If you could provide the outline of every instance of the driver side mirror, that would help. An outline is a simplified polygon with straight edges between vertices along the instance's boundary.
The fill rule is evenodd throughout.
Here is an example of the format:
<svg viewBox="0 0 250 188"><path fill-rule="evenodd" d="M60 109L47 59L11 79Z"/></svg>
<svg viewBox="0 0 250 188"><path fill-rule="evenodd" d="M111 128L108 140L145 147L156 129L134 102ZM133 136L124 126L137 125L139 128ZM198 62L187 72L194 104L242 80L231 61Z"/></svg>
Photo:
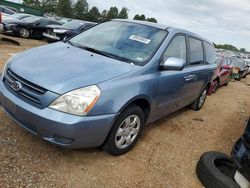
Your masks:
<svg viewBox="0 0 250 188"><path fill-rule="evenodd" d="M179 71L183 70L183 69L185 65L185 61L182 59L174 57L169 57L166 61L161 64L160 67L163 70L174 70Z"/></svg>

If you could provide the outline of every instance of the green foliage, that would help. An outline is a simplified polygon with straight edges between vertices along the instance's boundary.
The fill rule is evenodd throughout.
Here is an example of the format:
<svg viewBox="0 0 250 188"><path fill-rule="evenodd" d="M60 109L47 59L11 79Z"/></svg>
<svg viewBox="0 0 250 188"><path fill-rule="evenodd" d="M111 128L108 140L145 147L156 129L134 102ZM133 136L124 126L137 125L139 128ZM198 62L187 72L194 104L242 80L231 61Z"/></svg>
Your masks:
<svg viewBox="0 0 250 188"><path fill-rule="evenodd" d="M238 52L247 53L246 49L245 48L241 48L239 49L236 47L232 45L228 44L217 44L213 43L215 48L220 49L222 49L234 51Z"/></svg>
<svg viewBox="0 0 250 188"><path fill-rule="evenodd" d="M41 1L39 0L23 0L23 4L29 6L33 8L41 8Z"/></svg>
<svg viewBox="0 0 250 188"><path fill-rule="evenodd" d="M146 21L146 18L144 14L141 15L137 14L136 14L133 19L135 20L139 20Z"/></svg>
<svg viewBox="0 0 250 188"><path fill-rule="evenodd" d="M42 0L42 3L40 5L43 10L47 13L52 13L56 11L58 3L58 0Z"/></svg>
<svg viewBox="0 0 250 188"><path fill-rule="evenodd" d="M238 51L245 53L246 51L246 49L244 48L242 48Z"/></svg>
<svg viewBox="0 0 250 188"><path fill-rule="evenodd" d="M128 9L125 7L123 7L121 11L119 13L117 17L117 18L122 19L128 19Z"/></svg>
<svg viewBox="0 0 250 188"><path fill-rule="evenodd" d="M119 11L117 7L113 6L108 10L104 10L101 12L95 6L90 9L87 0L23 0L23 4L30 7L43 9L46 13L55 13L59 16L71 18L74 18L83 20L97 22L101 22L109 20L118 18L119 19L128 19L128 14L129 10L125 7L124 7ZM142 14L142 15L137 14L134 18L136 20L140 20L152 22L156 22L158 21L154 18L146 18L146 16Z"/></svg>
<svg viewBox="0 0 250 188"><path fill-rule="evenodd" d="M152 18L147 18L147 21L157 23L157 20L155 18L151 17Z"/></svg>
<svg viewBox="0 0 250 188"><path fill-rule="evenodd" d="M74 6L73 9L73 13L75 18L79 19L83 19L85 18L87 13L88 13L89 7L89 6L86 0L78 0Z"/></svg>
<svg viewBox="0 0 250 188"><path fill-rule="evenodd" d="M107 18L108 20L117 18L119 13L119 11L117 7L111 7L107 14Z"/></svg>
<svg viewBox="0 0 250 188"><path fill-rule="evenodd" d="M215 48L229 50L234 51L238 51L238 50L235 46L228 44L222 44L224 45L220 44L214 44Z"/></svg>
<svg viewBox="0 0 250 188"><path fill-rule="evenodd" d="M99 21L102 22L106 21L107 19L108 21L107 14L108 13L107 10L103 10L101 14L100 19Z"/></svg>
<svg viewBox="0 0 250 188"><path fill-rule="evenodd" d="M73 17L72 5L71 0L59 0L58 3L57 10L56 8L56 13L60 16L71 18Z"/></svg>
<svg viewBox="0 0 250 188"><path fill-rule="evenodd" d="M89 21L95 22L99 22L101 15L97 7L93 6L95 7L92 7L92 9L90 9L88 13L86 15L86 19Z"/></svg>
<svg viewBox="0 0 250 188"><path fill-rule="evenodd" d="M135 20L139 20L152 22L157 23L157 20L156 19L152 17L150 18L146 18L146 17L143 13L142 15L136 14L133 19Z"/></svg>

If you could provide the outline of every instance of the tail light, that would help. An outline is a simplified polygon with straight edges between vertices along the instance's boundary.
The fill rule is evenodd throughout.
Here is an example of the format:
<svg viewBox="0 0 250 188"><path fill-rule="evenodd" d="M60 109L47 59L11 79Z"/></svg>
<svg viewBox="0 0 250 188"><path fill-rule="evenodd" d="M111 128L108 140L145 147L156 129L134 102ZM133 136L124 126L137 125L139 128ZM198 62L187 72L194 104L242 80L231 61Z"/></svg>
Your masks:
<svg viewBox="0 0 250 188"><path fill-rule="evenodd" d="M0 11L0 23L2 23L2 15Z"/></svg>

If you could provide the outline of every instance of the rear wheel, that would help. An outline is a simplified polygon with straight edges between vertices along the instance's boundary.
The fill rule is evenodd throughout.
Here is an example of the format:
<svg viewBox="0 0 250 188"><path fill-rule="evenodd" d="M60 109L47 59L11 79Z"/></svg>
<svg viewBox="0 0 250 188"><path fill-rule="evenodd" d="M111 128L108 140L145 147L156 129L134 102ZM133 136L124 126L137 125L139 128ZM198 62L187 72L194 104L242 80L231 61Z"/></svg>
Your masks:
<svg viewBox="0 0 250 188"><path fill-rule="evenodd" d="M106 151L110 154L116 156L118 156L126 153L133 148L137 141L141 135L144 125L144 114L142 110L139 106L133 105L124 110L120 115L116 121L103 147L103 149Z"/></svg>
<svg viewBox="0 0 250 188"><path fill-rule="evenodd" d="M30 34L29 30L25 28L20 28L20 29L19 33L22 38L29 38Z"/></svg>
<svg viewBox="0 0 250 188"><path fill-rule="evenodd" d="M196 111L200 110L204 104L207 96L208 88L209 87L207 87L203 89L198 99L190 105L191 108Z"/></svg>

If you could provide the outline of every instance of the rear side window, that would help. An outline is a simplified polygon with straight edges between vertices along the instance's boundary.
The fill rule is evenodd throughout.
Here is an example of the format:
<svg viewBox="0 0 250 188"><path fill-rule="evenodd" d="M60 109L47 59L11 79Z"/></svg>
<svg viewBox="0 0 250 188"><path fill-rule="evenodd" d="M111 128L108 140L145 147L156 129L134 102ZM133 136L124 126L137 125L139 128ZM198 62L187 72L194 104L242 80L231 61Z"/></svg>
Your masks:
<svg viewBox="0 0 250 188"><path fill-rule="evenodd" d="M186 43L185 36L179 35L181 36L176 36L171 42L167 49L166 50L163 55L163 61L165 61L170 57L174 57L182 59L186 61Z"/></svg>
<svg viewBox="0 0 250 188"><path fill-rule="evenodd" d="M214 48L212 45L206 42L204 42L205 51L206 57L206 63L209 64L214 64L216 61L216 56Z"/></svg>
<svg viewBox="0 0 250 188"><path fill-rule="evenodd" d="M203 56L203 52L202 41L192 38L189 38L190 50L190 65L196 65L203 64L204 61Z"/></svg>

